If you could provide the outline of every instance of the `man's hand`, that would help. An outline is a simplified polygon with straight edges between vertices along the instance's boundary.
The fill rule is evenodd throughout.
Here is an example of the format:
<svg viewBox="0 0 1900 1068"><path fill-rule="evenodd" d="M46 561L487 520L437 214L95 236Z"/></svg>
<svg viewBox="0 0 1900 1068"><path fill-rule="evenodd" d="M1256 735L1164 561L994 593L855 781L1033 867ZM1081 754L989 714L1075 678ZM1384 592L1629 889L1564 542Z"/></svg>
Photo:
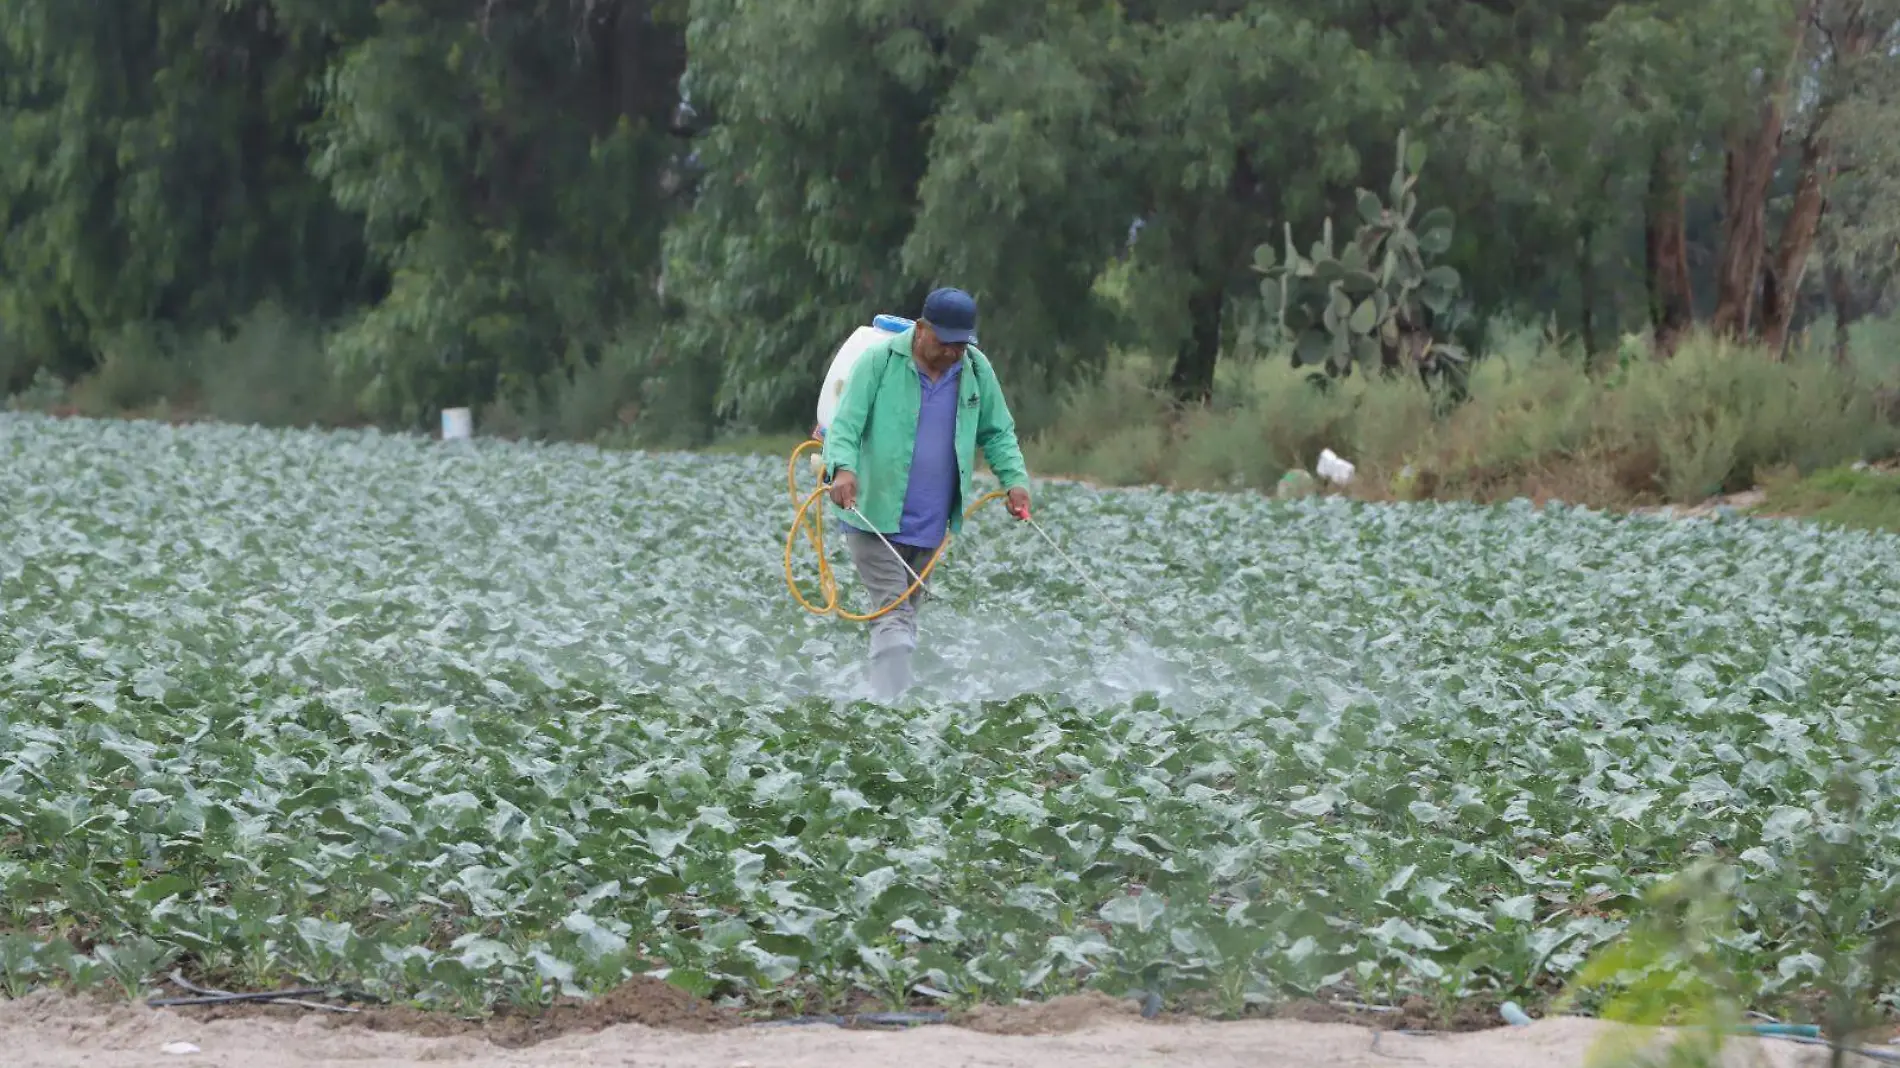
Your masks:
<svg viewBox="0 0 1900 1068"><path fill-rule="evenodd" d="M830 496L833 502L842 508L853 509L857 498L858 488L854 473L847 471L839 471L831 483Z"/></svg>
<svg viewBox="0 0 1900 1068"><path fill-rule="evenodd" d="M1017 487L1009 490L1007 498L1007 505L1009 512L1019 520L1025 520L1029 518L1030 512L1030 498L1027 488Z"/></svg>

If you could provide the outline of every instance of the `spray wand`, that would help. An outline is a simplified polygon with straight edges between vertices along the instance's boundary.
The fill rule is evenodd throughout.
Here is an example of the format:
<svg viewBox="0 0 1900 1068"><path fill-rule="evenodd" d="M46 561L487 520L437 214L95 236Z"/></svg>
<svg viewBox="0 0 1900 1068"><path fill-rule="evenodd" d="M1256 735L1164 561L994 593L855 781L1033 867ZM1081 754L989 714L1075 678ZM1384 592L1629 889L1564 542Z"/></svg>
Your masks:
<svg viewBox="0 0 1900 1068"><path fill-rule="evenodd" d="M1088 572L1064 550L1030 514L1027 508L1017 517L1028 523L1068 565L1076 576L1082 580L1111 610L1123 624L1132 630L1137 630L1131 616L1120 604L1089 576Z"/></svg>

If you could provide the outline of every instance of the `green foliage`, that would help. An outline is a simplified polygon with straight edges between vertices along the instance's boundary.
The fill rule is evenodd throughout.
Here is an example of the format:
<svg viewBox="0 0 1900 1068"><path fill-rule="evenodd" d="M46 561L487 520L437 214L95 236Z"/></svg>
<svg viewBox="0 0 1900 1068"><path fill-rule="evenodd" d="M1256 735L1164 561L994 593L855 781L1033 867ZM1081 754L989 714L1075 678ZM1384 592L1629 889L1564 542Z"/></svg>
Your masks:
<svg viewBox="0 0 1900 1068"><path fill-rule="evenodd" d="M1740 873L1706 860L1648 891L1631 929L1580 967L1558 1008L1574 997L1610 987L1599 1013L1605 1019L1637 1027L1604 1035L1590 1052L1590 1065L1620 1068L1697 1068L1715 1065L1730 1033L1742 1024L1745 993L1737 977L1738 955L1729 948L1742 940L1733 893ZM1676 1038L1660 1056L1645 1050L1663 1025L1680 1029Z"/></svg>
<svg viewBox="0 0 1900 1068"><path fill-rule="evenodd" d="M1703 336L1689 337L1669 362L1639 356L1606 380L1573 354L1533 330L1498 337L1462 383L1466 398L1453 408L1415 376L1354 376L1318 389L1288 361L1261 361L1222 380L1223 402L1182 418L1172 417L1149 368L1120 362L1099 382L1073 392L1057 421L1027 443L1032 468L1113 482L1155 482L1184 488L1273 490L1281 474L1292 467L1312 470L1322 449L1331 448L1359 466L1351 492L1372 496L1500 501L1525 495L1611 509L1667 502L1698 504L1714 493L1747 490L1785 466L1801 472L1891 455L1900 445L1900 428L1884 417L1862 379L1816 352L1785 361ZM1096 451L1110 435L1136 425L1164 426L1153 456L1108 458Z"/></svg>
<svg viewBox="0 0 1900 1068"><path fill-rule="evenodd" d="M618 330L656 301L659 244L679 182L677 140L671 132L685 60L683 30L672 5L627 0L606 5L576 0L544 6L490 5L478 16L444 19L423 2L379 4L375 31L346 48L325 76L324 108L311 165L343 208L361 215L370 249L392 274L390 293L337 336L332 347L343 372L367 381L360 405L372 416L418 425L444 404L484 405L502 395L531 396L550 372L574 372L597 361Z"/></svg>
<svg viewBox="0 0 1900 1068"><path fill-rule="evenodd" d="M1648 225L1679 200L1698 294L1710 289L1728 149L1758 120L1777 71L1795 70L1775 195L1791 192L1800 158L1823 149L1828 200L1818 261L1800 276L1804 322L1837 305L1844 321L1878 306L1890 283L1889 189L1900 186L1892 30L1843 62L1844 33L1872 28L1892 7L1830 4L1798 53L1783 0L1563 0L1537 5L1352 0L918 5L908 0L819 0L797 7L723 0L219 0L131 0L108 10L46 0L5 0L0 28L0 392L95 375L89 411L141 394L176 395L202 371L131 367L128 337L189 362L192 337L236 331L254 312L321 326L295 378L349 389L350 420L416 428L463 404L527 435L697 443L716 431L803 429L826 360L851 329L878 311L913 313L930 287L961 284L984 303L984 332L1035 430L1069 388L1097 381L1117 348L1159 354L1172 399L1210 402L1230 360L1255 350L1253 248L1261 234L1313 235L1330 246L1327 220L1355 219L1375 286L1331 287L1307 278L1277 294L1306 325L1292 351L1338 372L1355 362L1451 364L1464 304L1550 323L1595 352L1649 324ZM1434 145L1433 180L1355 196L1367 168L1408 168L1391 131L1409 129ZM1687 449L1715 458L1743 431L1713 420Z"/></svg>
<svg viewBox="0 0 1900 1068"><path fill-rule="evenodd" d="M1466 361L1464 349L1431 336L1434 319L1451 321L1460 278L1454 267L1428 263L1452 247L1452 215L1441 207L1418 216L1417 181L1426 156L1425 145L1401 132L1387 200L1363 187L1357 191L1358 228L1351 242L1336 251L1331 217L1325 221L1322 237L1304 256L1295 248L1291 224L1286 225L1284 259L1277 259L1270 244L1256 248L1254 270L1266 276L1259 286L1275 332L1268 343L1287 338L1294 366L1322 366L1329 376L1349 375L1355 363L1393 371L1404 368L1429 376Z"/></svg>
<svg viewBox="0 0 1900 1068"><path fill-rule="evenodd" d="M1780 807L1764 823L1764 833L1775 845L1742 851L1740 865L1703 860L1651 889L1626 933L1592 955L1552 1007L1565 1012L1581 1001L1596 1003L1603 1018L1636 1027L1606 1034L1591 1052L1590 1064L1618 1068L1666 1064L1693 1068L1716 1064L1725 1045L1747 1025L1743 1012L1752 996L1812 980L1826 994L1799 1009L1829 1040L1835 1065L1844 1064L1844 1053L1884 1024L1881 1002L1900 980L1900 926L1891 918L1900 894L1891 878L1880 872L1885 828L1879 821L1875 779L1863 762L1871 755L1853 744L1806 807ZM1791 921L1773 978L1751 975L1746 950L1754 940L1743 921L1768 911ZM1655 1028L1676 1027L1676 1039L1657 1051Z"/></svg>
<svg viewBox="0 0 1900 1068"><path fill-rule="evenodd" d="M930 160L929 127L948 85L975 62L976 26L991 34L1034 14L1034 8L993 3L931 13L892 0L870 3L827 2L800 6L701 0L692 4L685 40L693 60L685 82L694 109L709 118L694 147L699 174L693 210L668 236L667 288L683 305L681 356L716 367L718 412L744 423L806 426L829 357L851 330L881 311L915 315L930 287L961 283L994 311L995 294L976 281L946 277L935 264L921 275L902 268L898 256L917 212L916 191Z"/></svg>
<svg viewBox="0 0 1900 1068"><path fill-rule="evenodd" d="M1187 353L1189 380L1210 376L1233 317L1227 299L1245 283L1244 235L1276 217L1317 218L1333 184L1358 169L1358 144L1327 142L1321 152L1287 152L1319 123L1358 132L1392 120L1403 98L1404 71L1354 47L1348 37L1264 3L1213 14L1197 9L988 2L925 12L905 3L823 3L796 9L713 0L697 5L690 35L692 100L715 120L697 148L706 171L693 214L676 231L668 278L688 308L687 351L722 362L721 412L750 423L803 418L830 354L850 328L879 310L912 313L929 287L957 283L983 302L986 335L1021 389L1055 392L1100 369L1113 341ZM1094 285L1120 258L1130 277L1126 300L1106 302ZM1322 77L1354 84L1354 91L1302 96L1296 88ZM1266 191L1285 190L1271 216Z"/></svg>
<svg viewBox="0 0 1900 1068"><path fill-rule="evenodd" d="M675 331L652 331L645 322L636 322L618 332L595 362L547 376L536 391L514 391L477 412L484 435L642 447L706 447L714 441L713 395L718 385L718 368L705 362L679 357ZM782 455L795 441L771 450Z"/></svg>
<svg viewBox="0 0 1900 1068"><path fill-rule="evenodd" d="M276 427L334 427L352 424L361 418L354 402L363 384L346 378L330 361L326 348L328 333L321 322L299 317L268 303L255 309L228 331L211 331L191 341L173 357L187 368L194 382L190 391L205 415L225 422Z"/></svg>
<svg viewBox="0 0 1900 1068"><path fill-rule="evenodd" d="M0 217L9 224L0 248L0 320L34 361L69 379L90 368L113 336L125 330L194 330L229 325L261 301L275 301L299 313L331 315L373 296L374 279L365 269L361 229L306 169L303 136L315 112L311 86L335 53L332 33L282 15L277 4L259 0L207 4L146 0L103 6L74 5L56 0L8 0L0 15Z"/></svg>
<svg viewBox="0 0 1900 1068"><path fill-rule="evenodd" d="M335 984L472 1011L518 995L600 991L657 968L682 988L764 1004L805 995L944 1000L1038 996L1085 987L1230 1010L1352 988L1358 997L1533 998L1623 932L1655 879L1694 855L1738 857L1737 937L1716 942L1741 1004L1797 1006L1847 972L1817 972L1803 953L1858 952L1858 915L1881 902L1900 790L1890 738L1895 538L1758 523L1667 523L1564 508L1366 507L1347 501L1038 488L1040 520L1124 600L1176 625L1126 637L1096 595L1020 525L980 520L936 581L915 708L861 701L862 631L810 617L745 576L776 573L784 498L782 458L608 455L594 448L0 415L0 593L8 624L0 633L0 925L33 941L0 938L0 983L141 986L170 960L219 985ZM1827 924L1790 908L1781 875L1848 808L1822 800L1841 764L1863 779L1867 862L1835 865Z"/></svg>
<svg viewBox="0 0 1900 1068"><path fill-rule="evenodd" d="M1251 280L1247 265L1257 236L1283 223L1302 230L1318 227L1324 214L1350 205L1350 189L1373 154L1405 119L1416 91L1415 72L1381 47L1359 45L1330 19L1306 17L1282 3L1251 3L1211 16L1191 6L1159 5L1143 35L1142 65L1133 76L1140 93L1129 106L1143 154L1129 174L1140 184L1141 228L1129 252L1133 265L1129 341L1173 358L1169 386L1182 399L1206 400L1212 392L1221 353L1242 347Z"/></svg>

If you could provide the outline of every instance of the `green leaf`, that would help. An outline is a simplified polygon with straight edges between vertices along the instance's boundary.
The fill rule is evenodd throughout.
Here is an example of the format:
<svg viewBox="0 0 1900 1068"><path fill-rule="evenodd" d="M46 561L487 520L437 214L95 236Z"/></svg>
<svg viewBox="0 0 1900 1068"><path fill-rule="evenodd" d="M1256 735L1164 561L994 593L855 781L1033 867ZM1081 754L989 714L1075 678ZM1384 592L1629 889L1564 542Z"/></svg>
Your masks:
<svg viewBox="0 0 1900 1068"><path fill-rule="evenodd" d="M1239 488L1287 475L1271 495L1107 491L1051 480L1037 498L1052 538L1101 566L1085 583L1037 542L976 528L931 574L951 618L1019 621L1002 638L933 629L916 690L899 704L864 700L862 631L734 579L782 569L788 495L780 465L734 455L604 451L494 437L466 448L425 435L0 414L0 592L8 624L0 643L0 894L31 944L0 938L0 997L47 984L160 981L149 962L180 951L209 967L378 993L468 1015L611 989L646 970L753 1011L799 991L908 1000L920 987L999 1002L1075 988L1207 991L1213 1010L1344 984L1453 998L1478 987L1511 996L1572 981L1599 949L1674 933L1595 1003L1706 988L1697 959L1760 1005L1804 1004L1833 992L1801 954L1854 956L1896 864L1880 712L1892 704L1895 538L1811 524L1679 520L1552 503L1398 508L1317 496L1316 452L1332 447L1396 497L1450 496L1562 455L1534 432L1556 407L1576 411L1575 440L1627 429L1631 399L1555 366L1528 391L1486 374L1442 417L1413 374L1338 383L1383 358L1367 336L1294 331L1296 371L1270 409L1213 408L1182 424L1199 479ZM1638 360L1639 385L1687 412L1722 412L1739 376L1853 412L1853 383L1766 361L1698 375ZM1789 414L1770 403L1763 421L1649 418L1643 432L1670 445L1650 479L1682 499ZM1173 424L1092 416L1076 461L1123 482L1154 479ZM1714 842L1729 899L1692 908L1679 896L1632 902ZM1371 302L1381 342L1399 339L1390 290L1340 278L1349 326ZM1334 291L1294 283L1292 319L1322 318ZM1433 365L1470 364L1473 353L1432 341ZM1113 604L1140 605L1149 624L1127 633ZM804 543L793 564L814 594L816 564Z"/></svg>
<svg viewBox="0 0 1900 1068"><path fill-rule="evenodd" d="M1275 251L1271 245L1263 243L1256 247L1254 257L1254 269L1259 272L1264 273L1272 271L1278 262Z"/></svg>
<svg viewBox="0 0 1900 1068"><path fill-rule="evenodd" d="M1108 923L1120 926L1132 926L1138 931L1147 933L1166 911L1165 905L1158 894L1144 893L1120 896L1107 903L1100 911L1101 918Z"/></svg>
<svg viewBox="0 0 1900 1068"><path fill-rule="evenodd" d="M1359 335L1370 334L1377 325L1377 309L1373 300L1369 298L1361 301L1353 311L1348 324L1352 332Z"/></svg>
<svg viewBox="0 0 1900 1068"><path fill-rule="evenodd" d="M1262 280L1260 287L1261 300L1273 315L1278 316L1282 312L1285 289L1277 280L1271 279Z"/></svg>
<svg viewBox="0 0 1900 1068"><path fill-rule="evenodd" d="M1347 293L1356 297L1363 297L1379 291L1378 279L1368 272L1360 270L1346 273L1341 280L1342 286Z"/></svg>
<svg viewBox="0 0 1900 1068"><path fill-rule="evenodd" d="M595 917L576 910L562 920L562 926L571 933L577 936L582 950L591 961L608 956L615 956L626 951L629 944L626 937Z"/></svg>
<svg viewBox="0 0 1900 1068"><path fill-rule="evenodd" d="M148 904L155 904L175 895L190 895L197 887L197 882L183 875L174 873L159 876L140 883L131 893L133 900Z"/></svg>
<svg viewBox="0 0 1900 1068"><path fill-rule="evenodd" d="M1432 208L1424 213L1417 222L1415 229L1422 234L1438 230L1452 231L1454 223L1454 215L1449 208L1441 206Z"/></svg>
<svg viewBox="0 0 1900 1068"><path fill-rule="evenodd" d="M1378 223L1383 219L1384 208L1375 194L1368 190L1360 189L1357 194L1357 206L1362 219L1369 224Z"/></svg>
<svg viewBox="0 0 1900 1068"><path fill-rule="evenodd" d="M1318 366L1326 361L1331 348L1331 339L1327 332L1309 329L1299 335L1293 355L1293 366Z"/></svg>
<svg viewBox="0 0 1900 1068"><path fill-rule="evenodd" d="M1339 374L1349 374L1354 360L1353 338L1348 334L1342 332L1332 336L1327 357L1327 365L1330 371Z"/></svg>

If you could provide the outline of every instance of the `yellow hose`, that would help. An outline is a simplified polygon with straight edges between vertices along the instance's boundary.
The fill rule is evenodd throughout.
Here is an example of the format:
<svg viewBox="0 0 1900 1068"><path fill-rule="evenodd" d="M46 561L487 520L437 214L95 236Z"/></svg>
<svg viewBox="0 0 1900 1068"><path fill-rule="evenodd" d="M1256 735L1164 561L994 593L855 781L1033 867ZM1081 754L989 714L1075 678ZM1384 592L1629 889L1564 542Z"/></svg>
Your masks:
<svg viewBox="0 0 1900 1068"><path fill-rule="evenodd" d="M837 584L829 563L824 543L822 509L814 513L813 507L830 490L830 484L822 482L810 493L801 496L797 483L797 467L800 456L813 449L822 447L822 440L814 438L799 444L791 454L787 470L788 490L796 509L784 550L784 572L787 585L796 601L807 611L817 615L833 614L842 619L855 622L870 622L894 610L909 598L929 576L949 544L950 536L948 532L928 562L907 589L888 605L868 614L857 614L844 610L839 604ZM816 551L819 565L819 579L824 604L815 604L802 593L795 580L792 563L794 548L801 530ZM964 513L966 520L985 504L1006 497L1006 491L997 490L978 498Z"/></svg>

